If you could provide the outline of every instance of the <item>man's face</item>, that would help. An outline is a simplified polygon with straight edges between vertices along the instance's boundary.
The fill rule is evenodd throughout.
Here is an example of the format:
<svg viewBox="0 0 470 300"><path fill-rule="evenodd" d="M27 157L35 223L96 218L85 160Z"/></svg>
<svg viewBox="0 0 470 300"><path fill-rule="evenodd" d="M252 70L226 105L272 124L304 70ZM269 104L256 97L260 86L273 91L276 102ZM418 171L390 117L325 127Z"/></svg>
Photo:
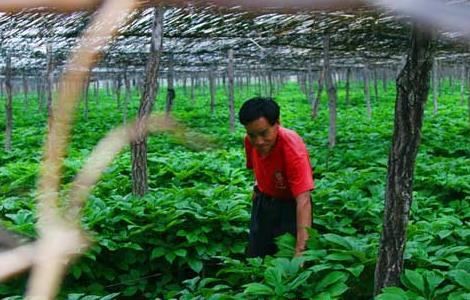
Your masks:
<svg viewBox="0 0 470 300"><path fill-rule="evenodd" d="M246 131L251 143L259 154L264 155L268 154L273 148L276 142L278 132L279 124L279 120L272 126L269 122L265 117L261 117L249 123L245 127Z"/></svg>

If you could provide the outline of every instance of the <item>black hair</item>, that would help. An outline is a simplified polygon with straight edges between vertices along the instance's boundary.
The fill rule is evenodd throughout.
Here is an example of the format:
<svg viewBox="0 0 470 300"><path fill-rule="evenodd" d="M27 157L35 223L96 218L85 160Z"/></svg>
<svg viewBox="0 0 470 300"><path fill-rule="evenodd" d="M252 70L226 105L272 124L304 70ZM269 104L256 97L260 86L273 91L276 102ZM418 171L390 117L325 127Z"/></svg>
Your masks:
<svg viewBox="0 0 470 300"><path fill-rule="evenodd" d="M260 97L256 97L245 101L240 109L239 114L239 120L242 125L245 125L262 117L265 117L271 125L274 125L279 118L280 114L280 108L278 104L271 98Z"/></svg>

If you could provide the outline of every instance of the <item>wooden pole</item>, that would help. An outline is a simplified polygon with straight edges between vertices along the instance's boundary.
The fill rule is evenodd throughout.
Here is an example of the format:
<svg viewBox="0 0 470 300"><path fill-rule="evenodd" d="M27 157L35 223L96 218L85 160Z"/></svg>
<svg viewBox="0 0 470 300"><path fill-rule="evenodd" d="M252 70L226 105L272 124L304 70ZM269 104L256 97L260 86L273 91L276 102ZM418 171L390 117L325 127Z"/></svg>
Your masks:
<svg viewBox="0 0 470 300"><path fill-rule="evenodd" d="M465 102L465 86L467 70L467 66L463 65L461 68L461 77L460 94L460 105L462 105L463 106Z"/></svg>
<svg viewBox="0 0 470 300"><path fill-rule="evenodd" d="M307 68L307 72L306 76L302 76L305 78L305 88L307 93L307 97L309 104L313 107L315 101L314 96L314 81L313 74L311 66L311 64L309 63Z"/></svg>
<svg viewBox="0 0 470 300"><path fill-rule="evenodd" d="M467 98L467 102L468 118L468 124L470 128L470 74L467 73L467 79L468 83L469 90ZM468 67L467 69L467 72L469 71Z"/></svg>
<svg viewBox="0 0 470 300"><path fill-rule="evenodd" d="M24 105L24 111L27 111L29 107L29 100L28 96L29 90L27 79L27 78L26 74L23 73L22 79L23 87Z"/></svg>
<svg viewBox="0 0 470 300"><path fill-rule="evenodd" d="M372 112L370 98L369 79L369 69L367 63L364 66L363 72L364 80L364 93L367 110L368 119L371 119L372 116Z"/></svg>
<svg viewBox="0 0 470 300"><path fill-rule="evenodd" d="M233 53L233 49L229 49L228 52L228 64L227 68L228 86L229 105L230 119L230 131L233 132L235 131L235 117L234 96L234 78Z"/></svg>
<svg viewBox="0 0 470 300"><path fill-rule="evenodd" d="M438 66L437 59L434 59L433 61L432 72L433 100L433 113L434 115L437 114L438 110L439 83L438 72Z"/></svg>
<svg viewBox="0 0 470 300"><path fill-rule="evenodd" d="M84 103L84 118L87 122L89 115L89 89L91 77L91 73L89 73L84 83L83 95Z"/></svg>
<svg viewBox="0 0 470 300"><path fill-rule="evenodd" d="M11 57L8 53L6 57L5 76L5 84L6 100L5 104L6 120L5 133L4 148L6 152L11 151L12 147L12 137L13 117L12 98L13 100L12 89L12 84L11 79L12 81L11 61Z"/></svg>
<svg viewBox="0 0 470 300"><path fill-rule="evenodd" d="M142 196L147 193L148 189L147 158L147 134L145 134L145 127L146 121L150 115L155 101L155 97L157 93L157 76L160 65L160 61L162 48L163 26L164 7L154 7L154 18L152 28L151 47L146 69L144 91L141 101L138 113L138 119L136 127L136 134L137 138L131 143L132 165L132 194Z"/></svg>
<svg viewBox="0 0 470 300"><path fill-rule="evenodd" d="M351 69L352 68L348 67L346 73L346 80L345 89L346 91L345 102L348 107L350 104L350 83L351 73Z"/></svg>
<svg viewBox="0 0 470 300"><path fill-rule="evenodd" d="M214 76L214 68L212 65L209 70L209 79L210 97L210 107L211 113L214 113L215 111L216 93L216 86Z"/></svg>
<svg viewBox="0 0 470 300"><path fill-rule="evenodd" d="M54 117L52 111L52 99L53 77L53 63L52 52L52 48L51 44L46 45L47 55L47 72L46 76L47 80L47 107L49 119Z"/></svg>
<svg viewBox="0 0 470 300"><path fill-rule="evenodd" d="M171 52L169 55L168 63L167 84L167 95L166 100L165 113L167 117L170 115L174 102L175 97L174 82L174 76L173 59L173 55Z"/></svg>
<svg viewBox="0 0 470 300"><path fill-rule="evenodd" d="M190 84L190 93L191 101L194 107L195 103L195 83L196 85L195 78L195 74L193 73L191 73Z"/></svg>
<svg viewBox="0 0 470 300"><path fill-rule="evenodd" d="M387 69L385 68L383 68L382 73L382 82L383 92L386 93L387 89Z"/></svg>
<svg viewBox="0 0 470 300"><path fill-rule="evenodd" d="M317 95L312 108L312 118L316 118L318 115L319 108L321 101L321 97L323 89L324 71L324 66L322 71L321 69L319 76L318 83Z"/></svg>
<svg viewBox="0 0 470 300"><path fill-rule="evenodd" d="M125 70L124 73L125 94L125 96L123 106L123 123L125 124L127 123L128 111L128 106L131 101L132 97L131 83L129 77L127 70Z"/></svg>
<svg viewBox="0 0 470 300"><path fill-rule="evenodd" d="M413 176L416 157L421 137L421 132L425 103L427 99L429 90L429 79L433 62L432 40L428 33L414 25L412 29L410 45L408 50L407 61L402 71L397 78L397 90L393 139L388 161L387 183L385 193L384 222L379 249L379 253L375 271L375 278L374 295L379 294L384 287L400 286L400 277L404 268L404 253L406 242L406 233L413 192Z"/></svg>
<svg viewBox="0 0 470 300"><path fill-rule="evenodd" d="M336 114L337 116L336 106L337 100L336 89L333 83L331 71L330 67L329 56L330 40L328 35L326 35L323 40L324 56L324 70L325 82L327 90L328 97L329 119L328 144L330 150L334 148L336 144Z"/></svg>
<svg viewBox="0 0 470 300"><path fill-rule="evenodd" d="M377 103L379 99L377 98L379 97L378 88L377 68L375 67L374 66L373 72L374 88L374 98Z"/></svg>

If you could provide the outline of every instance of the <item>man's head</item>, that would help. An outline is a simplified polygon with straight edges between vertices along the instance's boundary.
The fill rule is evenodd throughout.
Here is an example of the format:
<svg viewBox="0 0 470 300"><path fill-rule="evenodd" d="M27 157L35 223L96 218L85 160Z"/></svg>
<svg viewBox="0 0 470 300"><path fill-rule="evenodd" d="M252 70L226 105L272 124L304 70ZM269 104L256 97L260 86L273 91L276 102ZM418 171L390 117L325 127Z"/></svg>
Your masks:
<svg viewBox="0 0 470 300"><path fill-rule="evenodd" d="M279 125L280 108L278 104L270 98L265 98L257 97L248 100L243 104L239 112L239 119L241 124L244 125L251 143L260 154L264 155L269 153L275 145L277 137Z"/></svg>

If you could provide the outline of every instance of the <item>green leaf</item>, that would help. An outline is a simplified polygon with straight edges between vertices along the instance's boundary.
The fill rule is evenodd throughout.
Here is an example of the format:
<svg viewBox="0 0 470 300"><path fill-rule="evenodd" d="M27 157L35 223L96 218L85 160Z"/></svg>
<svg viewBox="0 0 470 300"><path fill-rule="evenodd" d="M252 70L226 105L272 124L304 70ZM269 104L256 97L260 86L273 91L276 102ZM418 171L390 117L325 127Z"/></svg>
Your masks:
<svg viewBox="0 0 470 300"><path fill-rule="evenodd" d="M126 243L120 246L123 248L127 248L137 250L143 250L143 249L139 244L130 242L128 243Z"/></svg>
<svg viewBox="0 0 470 300"><path fill-rule="evenodd" d="M67 296L67 300L77 300L81 298L81 297L85 295L86 294L80 293L71 293L73 294L68 294Z"/></svg>
<svg viewBox="0 0 470 300"><path fill-rule="evenodd" d="M278 268L273 267L269 267L265 272L265 276L266 282L273 286L281 285L282 283L282 271Z"/></svg>
<svg viewBox="0 0 470 300"><path fill-rule="evenodd" d="M452 293L451 293L448 298L448 300L466 300L470 299L470 293L466 293L462 291L457 291Z"/></svg>
<svg viewBox="0 0 470 300"><path fill-rule="evenodd" d="M326 240L331 243L341 246L342 249L351 250L353 250L354 249L347 239L344 238L344 237L334 234L326 234L322 237Z"/></svg>
<svg viewBox="0 0 470 300"><path fill-rule="evenodd" d="M409 298L406 293L406 292L401 289L402 288L394 287L387 287L382 289L382 294L379 295L374 299L379 300L408 300Z"/></svg>
<svg viewBox="0 0 470 300"><path fill-rule="evenodd" d="M315 273L317 273L321 271L326 270L331 268L331 264L327 263L329 264L318 264L311 267L308 269Z"/></svg>
<svg viewBox="0 0 470 300"><path fill-rule="evenodd" d="M110 294L100 298L100 300L111 300L116 298L121 294L119 293L114 293Z"/></svg>
<svg viewBox="0 0 470 300"><path fill-rule="evenodd" d="M244 293L246 294L253 295L272 295L274 294L274 290L268 286L260 283L251 283L243 286L244 287L245 287Z"/></svg>
<svg viewBox="0 0 470 300"><path fill-rule="evenodd" d="M358 278L364 269L364 265L361 264L357 265L356 265L345 269L352 273L354 277Z"/></svg>
<svg viewBox="0 0 470 300"><path fill-rule="evenodd" d="M424 274L425 281L427 285L427 290L428 288L429 292L427 296L430 298L434 293L436 289L444 280L444 276L441 275L436 272L430 271L425 271Z"/></svg>
<svg viewBox="0 0 470 300"><path fill-rule="evenodd" d="M332 298L330 294L326 292L322 292L324 293L321 293L312 298L312 300L332 300Z"/></svg>
<svg viewBox="0 0 470 300"><path fill-rule="evenodd" d="M411 270L405 270L405 272L404 276L402 280L406 287L417 292L421 295L423 295L425 291L424 282L423 276L419 273L415 271Z"/></svg>
<svg viewBox="0 0 470 300"><path fill-rule="evenodd" d="M79 279L82 273L82 272L81 268L77 265L73 265L71 268L71 272L73 275L75 279Z"/></svg>
<svg viewBox="0 0 470 300"><path fill-rule="evenodd" d="M324 291L327 287L337 282L344 281L348 278L348 276L345 272L334 271L325 276L315 287L315 291L320 292Z"/></svg>
<svg viewBox="0 0 470 300"><path fill-rule="evenodd" d="M310 271L306 271L301 273L293 280L288 284L289 289L294 290L296 289L306 281L310 277L312 273Z"/></svg>
<svg viewBox="0 0 470 300"><path fill-rule="evenodd" d="M131 296L135 294L137 292L138 288L139 287L134 286L130 286L126 288L125 288L123 292L123 295L126 296Z"/></svg>
<svg viewBox="0 0 470 300"><path fill-rule="evenodd" d="M151 255L150 259L152 259L160 257L166 254L167 252L168 251L164 248L160 247L157 247L153 249Z"/></svg>
<svg viewBox="0 0 470 300"><path fill-rule="evenodd" d="M166 252L165 258L169 263L173 263L173 262L176 257L177 256L173 253L175 252L168 252L167 254Z"/></svg>
<svg viewBox="0 0 470 300"><path fill-rule="evenodd" d="M96 300L100 299L100 297L95 295L86 295L88 296L84 296L83 298L80 298L80 300Z"/></svg>
<svg viewBox="0 0 470 300"><path fill-rule="evenodd" d="M470 258L465 258L458 262L456 266L455 265L455 269L470 270Z"/></svg>
<svg viewBox="0 0 470 300"><path fill-rule="evenodd" d="M176 256L185 257L187 254L187 250L185 249L179 249L175 251L174 252Z"/></svg>
<svg viewBox="0 0 470 300"><path fill-rule="evenodd" d="M334 284L333 285L329 286L327 290L329 294L330 294L334 297L338 297L347 291L349 287L343 282L338 282Z"/></svg>
<svg viewBox="0 0 470 300"><path fill-rule="evenodd" d="M442 230L438 232L438 235L440 239L444 239L449 236L454 232L450 230Z"/></svg>
<svg viewBox="0 0 470 300"><path fill-rule="evenodd" d="M453 270L448 273L449 276L456 282L468 290L470 290L470 275L467 271L459 269L457 270Z"/></svg>
<svg viewBox="0 0 470 300"><path fill-rule="evenodd" d="M195 259L190 259L187 261L192 270L198 273L202 270L203 266L203 264L201 260Z"/></svg>
<svg viewBox="0 0 470 300"><path fill-rule="evenodd" d="M115 242L111 240L107 239L103 239L99 241L100 245L101 245L112 251L119 249L119 245Z"/></svg>
<svg viewBox="0 0 470 300"><path fill-rule="evenodd" d="M341 253L334 253L332 254L328 255L324 258L327 260L340 261L347 261L354 260L354 258L352 255Z"/></svg>
<svg viewBox="0 0 470 300"><path fill-rule="evenodd" d="M196 290L197 284L200 280L200 278L201 277L197 276L191 279L184 280L183 283L191 290Z"/></svg>
<svg viewBox="0 0 470 300"><path fill-rule="evenodd" d="M438 296L445 295L452 291L456 288L456 286L451 284L449 284L442 287L443 288L438 289L435 291L435 295Z"/></svg>

